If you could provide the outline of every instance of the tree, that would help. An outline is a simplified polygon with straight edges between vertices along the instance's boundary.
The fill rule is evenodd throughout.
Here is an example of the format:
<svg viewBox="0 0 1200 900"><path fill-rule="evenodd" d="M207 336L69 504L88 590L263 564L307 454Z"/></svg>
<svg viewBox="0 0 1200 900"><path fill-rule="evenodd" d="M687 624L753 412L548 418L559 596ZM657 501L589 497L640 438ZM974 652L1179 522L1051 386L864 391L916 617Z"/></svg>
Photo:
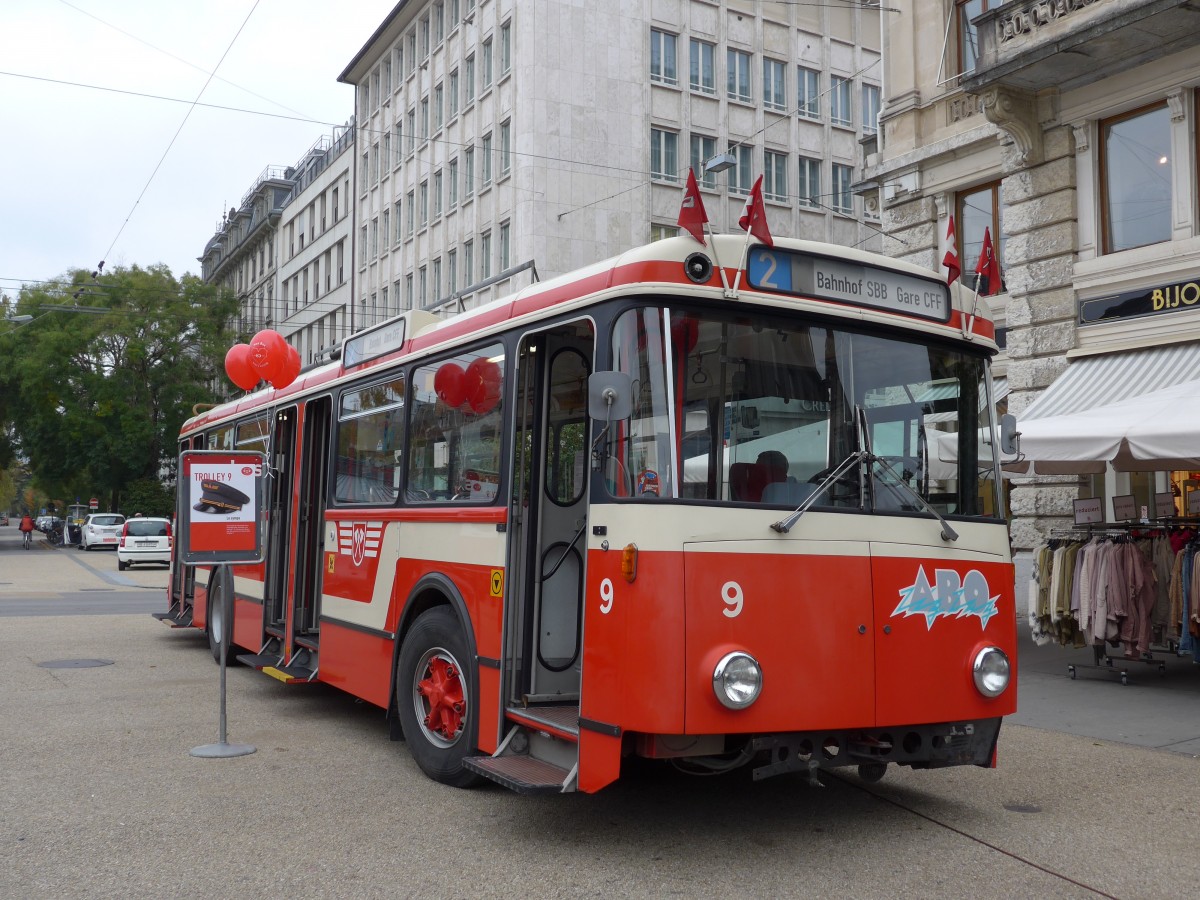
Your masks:
<svg viewBox="0 0 1200 900"><path fill-rule="evenodd" d="M235 298L189 275L177 281L165 266L142 267L117 268L100 277L78 270L52 284L70 281L75 306L64 312L64 293L46 286L24 289L17 303L17 314L33 314L37 320L0 336L0 349L11 362L5 377L9 405L2 411L11 422L18 450L27 460L38 487L53 496L108 496L110 508L117 509L126 486L139 479L162 479L162 472L173 471L178 430L196 402L209 401L226 351L235 339L227 326L236 310Z"/></svg>

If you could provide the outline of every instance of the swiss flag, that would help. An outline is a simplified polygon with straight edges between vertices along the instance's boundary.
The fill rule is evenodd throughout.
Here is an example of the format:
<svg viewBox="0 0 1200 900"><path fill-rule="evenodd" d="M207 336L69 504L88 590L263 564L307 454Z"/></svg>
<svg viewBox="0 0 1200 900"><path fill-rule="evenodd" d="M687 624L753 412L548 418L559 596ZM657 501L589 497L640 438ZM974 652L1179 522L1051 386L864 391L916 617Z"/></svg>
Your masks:
<svg viewBox="0 0 1200 900"><path fill-rule="evenodd" d="M997 294L1002 290L1000 267L995 255L989 229L985 227L983 245L975 271L977 277L976 288L977 292L986 296Z"/></svg>
<svg viewBox="0 0 1200 900"><path fill-rule="evenodd" d="M689 232L697 242L705 244L703 227L708 220L693 169L689 169L677 225Z"/></svg>
<svg viewBox="0 0 1200 900"><path fill-rule="evenodd" d="M738 224L743 230L747 231L763 243L773 247L773 240L768 227L764 202L761 189L763 176L760 174L753 186Z"/></svg>
<svg viewBox="0 0 1200 900"><path fill-rule="evenodd" d="M943 266L947 269L947 285L951 284L961 276L961 268L958 255L954 215L950 214L946 236L947 250L942 261Z"/></svg>

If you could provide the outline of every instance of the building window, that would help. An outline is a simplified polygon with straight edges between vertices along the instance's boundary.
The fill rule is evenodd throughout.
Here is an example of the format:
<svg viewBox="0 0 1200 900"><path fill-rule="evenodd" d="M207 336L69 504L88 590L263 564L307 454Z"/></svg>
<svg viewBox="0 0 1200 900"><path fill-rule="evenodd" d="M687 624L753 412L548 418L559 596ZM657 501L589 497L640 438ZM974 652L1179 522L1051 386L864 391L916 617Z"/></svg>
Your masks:
<svg viewBox="0 0 1200 900"><path fill-rule="evenodd" d="M448 209L452 209L456 208L458 201L458 159L452 159L448 165L448 175L447 179L448 193Z"/></svg>
<svg viewBox="0 0 1200 900"><path fill-rule="evenodd" d="M481 90L486 90L492 85L493 67L493 45L490 37L482 44L481 71Z"/></svg>
<svg viewBox="0 0 1200 900"><path fill-rule="evenodd" d="M439 2L434 4L433 11L433 38L435 45L440 44L444 35L444 4Z"/></svg>
<svg viewBox="0 0 1200 900"><path fill-rule="evenodd" d="M407 113L408 146L407 151L410 156L415 151L416 141L416 113L414 109L410 109Z"/></svg>
<svg viewBox="0 0 1200 900"><path fill-rule="evenodd" d="M458 287L457 282L457 250L450 250L447 255L447 290L448 294L452 294L457 291Z"/></svg>
<svg viewBox="0 0 1200 900"><path fill-rule="evenodd" d="M390 94L392 82L392 64L390 55L384 59L383 68L383 90L385 94Z"/></svg>
<svg viewBox="0 0 1200 900"><path fill-rule="evenodd" d="M492 178L492 170L493 162L492 158L493 150L493 139L490 133L482 137L481 148L481 166L482 184L484 188L490 185Z"/></svg>
<svg viewBox="0 0 1200 900"><path fill-rule="evenodd" d="M678 180L678 163L677 154L678 134L656 128L651 128L651 175L652 179L674 182Z"/></svg>
<svg viewBox="0 0 1200 900"><path fill-rule="evenodd" d="M750 102L752 96L750 66L751 59L749 53L729 48L727 52L727 97L744 102Z"/></svg>
<svg viewBox="0 0 1200 900"><path fill-rule="evenodd" d="M443 125L444 91L443 85L438 84L434 90L433 108L434 120L434 126L435 132L440 131Z"/></svg>
<svg viewBox="0 0 1200 900"><path fill-rule="evenodd" d="M427 305L428 301L428 274L426 266L421 266L418 271L418 302L423 307Z"/></svg>
<svg viewBox="0 0 1200 900"><path fill-rule="evenodd" d="M413 191L409 191L406 196L406 234L411 237L414 231L415 204Z"/></svg>
<svg viewBox="0 0 1200 900"><path fill-rule="evenodd" d="M863 133L867 135L877 134L878 129L878 119L880 108L880 88L874 85L862 84L862 103Z"/></svg>
<svg viewBox="0 0 1200 900"><path fill-rule="evenodd" d="M841 213L848 214L852 213L852 196L850 187L853 181L853 167L835 163L832 166L832 205L834 210Z"/></svg>
<svg viewBox="0 0 1200 900"><path fill-rule="evenodd" d="M433 182L433 214L435 218L440 217L442 213L443 191L443 174L441 170L434 173Z"/></svg>
<svg viewBox="0 0 1200 900"><path fill-rule="evenodd" d="M812 68L807 68L800 66L798 72L797 87L799 94L796 112L806 119L821 119L821 73Z"/></svg>
<svg viewBox="0 0 1200 900"><path fill-rule="evenodd" d="M500 127L500 173L501 177L507 176L511 168L511 150L510 146L511 136L511 127L509 122L503 122Z"/></svg>
<svg viewBox="0 0 1200 900"><path fill-rule="evenodd" d="M429 215L429 186L428 181L422 181L419 186L420 223L421 227L425 227L428 223Z"/></svg>
<svg viewBox="0 0 1200 900"><path fill-rule="evenodd" d="M996 181L957 194L956 201L957 215L956 230L959 243L958 249L963 281L969 287L974 287L975 272L983 246L985 228L989 230L997 260L1003 260L1003 246L1005 241L1000 212L1000 182Z"/></svg>
<svg viewBox="0 0 1200 900"><path fill-rule="evenodd" d="M678 83L677 75L676 54L677 36L657 29L651 29L651 52L650 75L651 81L673 85Z"/></svg>
<svg viewBox="0 0 1200 900"><path fill-rule="evenodd" d="M499 263L501 271L505 271L510 267L511 263L510 253L511 249L510 242L510 223L506 222L500 225L499 232Z"/></svg>
<svg viewBox="0 0 1200 900"><path fill-rule="evenodd" d="M705 162L716 155L716 138L693 134L690 138L690 164L692 169L696 174L701 185L710 189L715 189L716 185L716 174L705 170Z"/></svg>
<svg viewBox="0 0 1200 900"><path fill-rule="evenodd" d="M956 14L958 19L957 36L958 34L960 71L964 73L973 71L976 67L979 44L977 30L970 22L977 17L1004 0L956 0Z"/></svg>
<svg viewBox="0 0 1200 900"><path fill-rule="evenodd" d="M693 90L708 94L716 94L715 83L714 45L694 39L690 39L690 58L689 87Z"/></svg>
<svg viewBox="0 0 1200 900"><path fill-rule="evenodd" d="M474 248L473 241L468 240L464 243L463 250L463 280L464 288L469 288L472 284L474 276L474 263L473 252Z"/></svg>
<svg viewBox="0 0 1200 900"><path fill-rule="evenodd" d="M852 126L851 89L852 85L851 80L834 75L831 79L830 101L831 105L831 122L835 125Z"/></svg>
<svg viewBox="0 0 1200 900"><path fill-rule="evenodd" d="M785 63L767 58L763 59L763 104L765 108L783 111L787 110Z"/></svg>
<svg viewBox="0 0 1200 900"><path fill-rule="evenodd" d="M752 148L748 144L730 145L729 152L735 156L735 167L729 170L729 192L736 194L748 194L753 183Z"/></svg>
<svg viewBox="0 0 1200 900"><path fill-rule="evenodd" d="M651 224L650 229L650 241L653 242L677 236L681 230L676 226L657 224Z"/></svg>
<svg viewBox="0 0 1200 900"><path fill-rule="evenodd" d="M390 242L390 210L385 209L382 214L382 218L380 234L382 238L382 244L383 252L387 252Z"/></svg>
<svg viewBox="0 0 1200 900"><path fill-rule="evenodd" d="M415 299L414 292L414 277L411 273L405 276L405 308L410 309L414 308L414 303Z"/></svg>
<svg viewBox="0 0 1200 900"><path fill-rule="evenodd" d="M431 265L431 296L434 301L441 300L441 281L442 261L439 257L434 259Z"/></svg>
<svg viewBox="0 0 1200 900"><path fill-rule="evenodd" d="M821 194L820 177L821 160L800 156L798 174L798 189L797 194L800 205L811 207L819 207Z"/></svg>
<svg viewBox="0 0 1200 900"><path fill-rule="evenodd" d="M420 139L423 144L430 137L430 102L428 96L420 101L420 118L421 130Z"/></svg>
<svg viewBox="0 0 1200 900"><path fill-rule="evenodd" d="M401 239L402 235L402 219L401 214L402 206L402 202L397 200L394 205L394 224L395 232L392 238L394 243L398 243Z"/></svg>
<svg viewBox="0 0 1200 900"><path fill-rule="evenodd" d="M464 93L464 105L473 102L475 94L475 58L473 54L466 58L464 65L463 83Z"/></svg>
<svg viewBox="0 0 1200 900"><path fill-rule="evenodd" d="M431 43L430 38L430 21L428 17L424 17L419 24L420 43L421 59L427 59L429 55Z"/></svg>
<svg viewBox="0 0 1200 900"><path fill-rule="evenodd" d="M488 231L482 234L480 238L480 280L487 280L491 275L491 233Z"/></svg>
<svg viewBox="0 0 1200 900"><path fill-rule="evenodd" d="M447 118L451 119L456 116L458 108L459 80L459 72L457 68L450 73L447 97Z"/></svg>
<svg viewBox="0 0 1200 900"><path fill-rule="evenodd" d="M501 26L500 33L500 71L502 75L507 74L511 69L511 23L506 22Z"/></svg>
<svg viewBox="0 0 1200 900"><path fill-rule="evenodd" d="M1104 252L1111 253L1171 240L1172 151L1170 113L1164 103L1100 121L1100 150Z"/></svg>
<svg viewBox="0 0 1200 900"><path fill-rule="evenodd" d="M787 179L787 154L778 152L766 151L764 155L764 167L763 190L765 198L785 203L789 197Z"/></svg>
<svg viewBox="0 0 1200 900"><path fill-rule="evenodd" d="M473 148L467 148L464 152L464 197L469 198L473 195L474 189L474 166L475 152Z"/></svg>

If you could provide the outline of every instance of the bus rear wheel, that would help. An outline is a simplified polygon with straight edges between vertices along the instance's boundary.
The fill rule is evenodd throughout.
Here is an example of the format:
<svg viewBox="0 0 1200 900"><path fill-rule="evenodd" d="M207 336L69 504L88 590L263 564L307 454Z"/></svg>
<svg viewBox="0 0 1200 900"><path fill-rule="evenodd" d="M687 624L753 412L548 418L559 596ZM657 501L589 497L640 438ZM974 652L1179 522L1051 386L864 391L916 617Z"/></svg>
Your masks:
<svg viewBox="0 0 1200 900"><path fill-rule="evenodd" d="M209 583L207 609L207 621L206 630L210 650L215 662L220 663L220 642L226 629L226 598L225 593L228 589L227 580L220 572L214 572ZM232 643L227 651L227 665L233 664L235 660Z"/></svg>
<svg viewBox="0 0 1200 900"><path fill-rule="evenodd" d="M420 615L406 636L399 652L396 686L397 711L407 744L417 765L431 779L450 786L467 787L479 782L479 777L463 767L463 760L474 753L476 727L471 674L461 662L470 659L467 644L454 613L448 607L436 607Z"/></svg>

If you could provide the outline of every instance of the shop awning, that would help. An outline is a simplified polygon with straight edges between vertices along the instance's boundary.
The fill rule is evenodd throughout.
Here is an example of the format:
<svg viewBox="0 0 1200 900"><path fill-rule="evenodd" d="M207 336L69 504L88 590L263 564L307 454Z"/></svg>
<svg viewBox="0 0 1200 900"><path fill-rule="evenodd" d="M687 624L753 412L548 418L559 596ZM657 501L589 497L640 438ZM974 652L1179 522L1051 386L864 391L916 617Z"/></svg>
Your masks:
<svg viewBox="0 0 1200 900"><path fill-rule="evenodd" d="M1188 343L1134 352L1086 358L1072 364L1019 419L1021 462L1005 468L1022 469L1029 474L1101 473L1109 462L1119 471L1148 471L1200 467L1200 343Z"/></svg>

